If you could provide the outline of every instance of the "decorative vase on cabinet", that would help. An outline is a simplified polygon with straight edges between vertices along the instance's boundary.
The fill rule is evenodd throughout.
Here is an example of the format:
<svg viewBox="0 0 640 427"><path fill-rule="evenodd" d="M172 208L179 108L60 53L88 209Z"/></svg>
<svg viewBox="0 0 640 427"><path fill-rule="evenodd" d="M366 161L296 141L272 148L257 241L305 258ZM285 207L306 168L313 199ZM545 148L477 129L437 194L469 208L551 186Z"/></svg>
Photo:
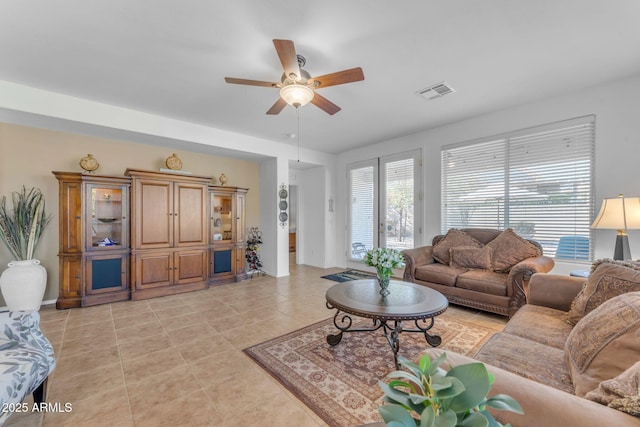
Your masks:
<svg viewBox="0 0 640 427"><path fill-rule="evenodd" d="M68 172L53 172L59 182L60 205L59 210L60 231L59 248L60 267L59 294L56 307L60 309L94 305L130 299L128 272L129 260L129 197L130 179L125 177L96 175Z"/></svg>

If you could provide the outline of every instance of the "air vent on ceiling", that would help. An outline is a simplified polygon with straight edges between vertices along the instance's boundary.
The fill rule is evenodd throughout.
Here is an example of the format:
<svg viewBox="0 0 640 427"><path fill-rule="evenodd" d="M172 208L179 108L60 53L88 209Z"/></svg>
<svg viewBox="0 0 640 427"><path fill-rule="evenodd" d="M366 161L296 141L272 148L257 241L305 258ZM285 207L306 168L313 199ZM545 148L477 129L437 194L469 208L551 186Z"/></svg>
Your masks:
<svg viewBox="0 0 640 427"><path fill-rule="evenodd" d="M455 92L455 90L445 82L440 82L440 83L433 85L429 87L416 92L419 95L429 100L442 97Z"/></svg>

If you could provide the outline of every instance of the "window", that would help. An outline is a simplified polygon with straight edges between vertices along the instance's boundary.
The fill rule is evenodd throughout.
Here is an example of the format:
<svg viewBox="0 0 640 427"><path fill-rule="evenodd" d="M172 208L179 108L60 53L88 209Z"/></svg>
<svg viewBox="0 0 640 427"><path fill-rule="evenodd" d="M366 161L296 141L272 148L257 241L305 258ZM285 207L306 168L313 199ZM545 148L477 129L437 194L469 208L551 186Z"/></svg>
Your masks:
<svg viewBox="0 0 640 427"><path fill-rule="evenodd" d="M415 203L420 193L420 163L421 151L415 151L394 155L348 165L347 174L350 205L349 212L349 245L348 258L361 261L366 251L374 247L386 247L401 250L413 247L422 228L415 223L420 219L420 204Z"/></svg>
<svg viewBox="0 0 640 427"><path fill-rule="evenodd" d="M590 225L594 210L593 183L594 157L594 115L579 118L453 145L444 146L441 153L442 167L442 232L452 228L483 227L501 229L511 227L520 235L538 241L548 256L578 260L591 259L592 250Z"/></svg>

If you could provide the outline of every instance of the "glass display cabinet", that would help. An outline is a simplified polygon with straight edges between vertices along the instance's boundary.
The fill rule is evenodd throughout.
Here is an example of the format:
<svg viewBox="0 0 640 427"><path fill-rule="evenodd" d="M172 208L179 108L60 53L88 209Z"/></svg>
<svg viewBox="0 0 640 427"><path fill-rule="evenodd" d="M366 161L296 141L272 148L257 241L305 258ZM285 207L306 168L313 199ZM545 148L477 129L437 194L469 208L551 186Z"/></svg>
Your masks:
<svg viewBox="0 0 640 427"><path fill-rule="evenodd" d="M60 265L59 294L56 306L60 309L94 305L130 299L129 284L129 201L130 179L125 177L109 176L67 172L53 172L59 183L59 255Z"/></svg>
<svg viewBox="0 0 640 427"><path fill-rule="evenodd" d="M89 250L109 250L118 247L127 246L127 216L123 210L127 207L126 186L110 186L88 183L87 186L87 196L91 227L87 227L87 232L86 242L91 244Z"/></svg>
<svg viewBox="0 0 640 427"><path fill-rule="evenodd" d="M220 284L243 280L247 278L245 253L246 241L245 209L245 200L248 189L223 186L209 186L210 202L210 271L209 280L210 284Z"/></svg>

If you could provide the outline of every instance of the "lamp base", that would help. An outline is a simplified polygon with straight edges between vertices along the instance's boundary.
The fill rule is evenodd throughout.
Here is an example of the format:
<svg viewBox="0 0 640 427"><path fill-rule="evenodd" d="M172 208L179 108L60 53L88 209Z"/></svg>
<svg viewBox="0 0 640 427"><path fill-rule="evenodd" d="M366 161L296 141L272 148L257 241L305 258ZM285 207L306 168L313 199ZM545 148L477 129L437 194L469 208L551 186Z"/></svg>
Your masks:
<svg viewBox="0 0 640 427"><path fill-rule="evenodd" d="M616 237L616 241L614 253L614 260L631 260L630 245L629 247L628 235L624 235L618 234Z"/></svg>

